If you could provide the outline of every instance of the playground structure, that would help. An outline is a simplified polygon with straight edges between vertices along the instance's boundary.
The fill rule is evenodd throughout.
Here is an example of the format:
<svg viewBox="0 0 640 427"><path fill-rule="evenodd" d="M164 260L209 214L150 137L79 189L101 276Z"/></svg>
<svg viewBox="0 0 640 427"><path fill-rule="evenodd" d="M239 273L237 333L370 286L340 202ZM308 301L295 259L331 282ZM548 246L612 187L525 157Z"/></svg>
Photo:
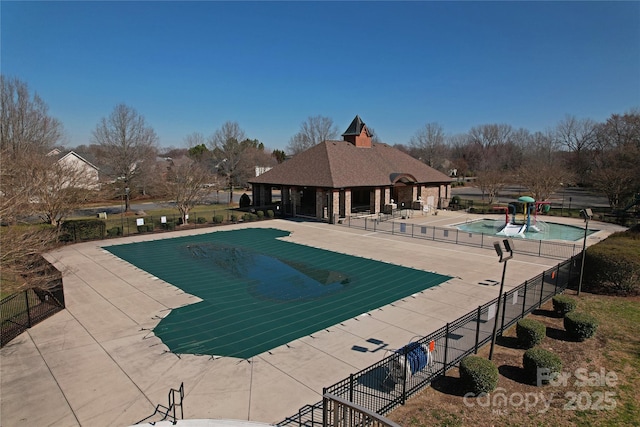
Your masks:
<svg viewBox="0 0 640 427"><path fill-rule="evenodd" d="M522 217L520 221L517 216L517 206L511 203L506 206L494 206L493 208L497 210L505 210L505 226L496 234L511 237L517 237L526 238L525 232L540 232L544 231L540 227L540 223L536 217L539 211L548 212L550 208L550 202L537 201L529 196L522 196L517 200L523 204ZM533 224L532 221L532 211L533 213Z"/></svg>

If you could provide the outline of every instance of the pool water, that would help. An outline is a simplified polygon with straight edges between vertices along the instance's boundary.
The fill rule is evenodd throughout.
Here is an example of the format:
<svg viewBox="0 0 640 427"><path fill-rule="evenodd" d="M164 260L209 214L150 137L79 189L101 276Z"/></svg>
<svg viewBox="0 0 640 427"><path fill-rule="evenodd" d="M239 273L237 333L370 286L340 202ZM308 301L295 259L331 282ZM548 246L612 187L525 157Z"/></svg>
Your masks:
<svg viewBox="0 0 640 427"><path fill-rule="evenodd" d="M551 240L578 241L584 237L584 228L568 225L554 223L538 220L535 224L540 230L539 232L533 231L528 231L524 233L524 237L528 239L539 240ZM499 235L498 233L505 225L504 219L483 219L475 221L456 225L458 229L472 233L481 233L489 235ZM589 236L599 230L589 229L587 233ZM510 236L516 238L521 238L521 236ZM534 226L534 220L530 223Z"/></svg>

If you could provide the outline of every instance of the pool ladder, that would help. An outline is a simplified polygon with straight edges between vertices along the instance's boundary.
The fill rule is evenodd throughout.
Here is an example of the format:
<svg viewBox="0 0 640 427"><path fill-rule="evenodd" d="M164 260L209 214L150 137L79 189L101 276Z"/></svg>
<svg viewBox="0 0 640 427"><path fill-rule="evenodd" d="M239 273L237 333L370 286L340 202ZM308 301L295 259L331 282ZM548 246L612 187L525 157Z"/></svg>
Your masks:
<svg viewBox="0 0 640 427"><path fill-rule="evenodd" d="M155 425L156 422L169 419L175 426L178 420L176 408L179 407L180 419L183 419L183 409L184 387L184 383L181 383L179 389L170 388L168 395L168 405L166 406L159 404L157 405L153 414L135 423L136 425L147 422L151 425ZM163 416L161 419L153 421L147 421L158 414Z"/></svg>

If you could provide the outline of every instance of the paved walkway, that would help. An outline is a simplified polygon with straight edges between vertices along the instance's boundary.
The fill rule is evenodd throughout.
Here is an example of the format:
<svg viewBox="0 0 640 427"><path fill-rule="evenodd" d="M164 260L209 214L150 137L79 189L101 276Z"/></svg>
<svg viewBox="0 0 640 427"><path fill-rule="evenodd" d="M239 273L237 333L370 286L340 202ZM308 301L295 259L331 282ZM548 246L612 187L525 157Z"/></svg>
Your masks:
<svg viewBox="0 0 640 427"><path fill-rule="evenodd" d="M318 223L273 220L267 222L130 237L114 240L71 245L49 254L48 258L63 272L67 308L19 336L1 350L1 426L127 426L150 415L158 403L167 404L167 392L184 382L186 396L184 403L185 418L221 418L275 423L295 414L302 406L320 401L322 389L384 358L384 351L376 351L369 339L381 340L391 348L399 348L416 336L423 336L495 297L498 289L478 284L487 279L500 280L502 269L493 251L444 243L423 241ZM241 227L271 227L292 231L287 241L454 276L448 282L274 349L248 360L171 354L151 330L171 309L198 301L195 297L113 256L100 246L233 229ZM509 263L505 285L507 290L555 265L555 260L517 255ZM437 216L416 216L411 221L423 224L443 225L463 221L473 216L465 213L442 212ZM606 230L590 237L589 242L597 241L616 228L608 225Z"/></svg>

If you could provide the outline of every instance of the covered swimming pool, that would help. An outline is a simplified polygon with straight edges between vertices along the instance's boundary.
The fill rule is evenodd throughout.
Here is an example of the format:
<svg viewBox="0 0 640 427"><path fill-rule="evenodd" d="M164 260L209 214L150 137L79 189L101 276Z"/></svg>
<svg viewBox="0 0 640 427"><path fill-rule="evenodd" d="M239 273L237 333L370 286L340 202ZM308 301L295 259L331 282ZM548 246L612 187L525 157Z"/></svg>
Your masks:
<svg viewBox="0 0 640 427"><path fill-rule="evenodd" d="M290 232L275 229L249 228L170 239L110 246L105 249L137 267L203 300L197 303L176 309L160 321L153 331L173 352L237 357L246 359L442 283L452 277L301 245L283 240Z"/></svg>

